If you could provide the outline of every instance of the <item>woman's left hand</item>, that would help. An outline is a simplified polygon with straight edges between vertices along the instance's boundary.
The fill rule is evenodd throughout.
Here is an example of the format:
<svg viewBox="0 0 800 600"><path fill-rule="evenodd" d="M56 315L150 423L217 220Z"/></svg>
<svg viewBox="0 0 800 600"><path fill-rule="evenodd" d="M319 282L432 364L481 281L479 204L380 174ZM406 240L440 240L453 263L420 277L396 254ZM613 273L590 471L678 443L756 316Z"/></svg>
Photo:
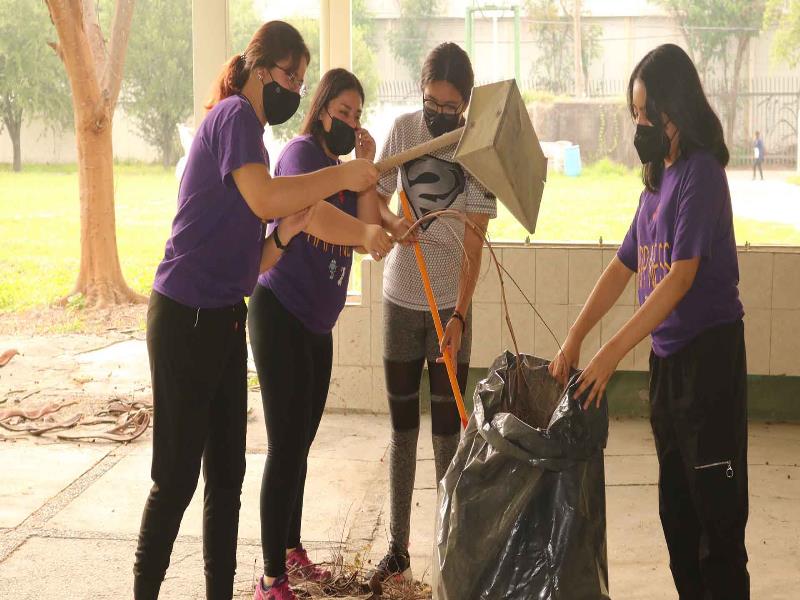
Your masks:
<svg viewBox="0 0 800 600"><path fill-rule="evenodd" d="M575 396L579 399L585 391L590 390L583 405L585 411L594 403L598 409L608 383L622 358L611 345L607 344L600 349L580 375L578 381L578 387Z"/></svg>
<svg viewBox="0 0 800 600"><path fill-rule="evenodd" d="M293 239L293 237L301 232L308 226L312 219L319 203L313 205L296 213L284 217L278 224L278 235L285 246Z"/></svg>
<svg viewBox="0 0 800 600"><path fill-rule="evenodd" d="M444 357L445 349L449 350L450 356L455 363L461 347L463 332L463 324L458 318L450 318L446 325L443 337L440 343L440 349L442 356L435 361L440 364L444 363Z"/></svg>
<svg viewBox="0 0 800 600"><path fill-rule="evenodd" d="M356 131L356 139L355 152L356 158L363 158L374 162L376 151L376 145L375 141L369 132L363 128L358 128Z"/></svg>

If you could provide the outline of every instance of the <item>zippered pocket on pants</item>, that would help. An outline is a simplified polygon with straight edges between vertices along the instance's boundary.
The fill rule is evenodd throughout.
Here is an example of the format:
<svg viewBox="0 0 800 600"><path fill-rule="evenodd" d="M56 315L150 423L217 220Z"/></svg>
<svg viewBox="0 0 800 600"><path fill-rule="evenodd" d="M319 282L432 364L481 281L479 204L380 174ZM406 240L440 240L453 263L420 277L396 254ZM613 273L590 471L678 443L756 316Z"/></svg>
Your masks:
<svg viewBox="0 0 800 600"><path fill-rule="evenodd" d="M725 460L727 461L722 461L710 463L703 465L698 465L693 468L696 470L703 470L725 466L727 467L725 472L727 479L732 479L734 475L734 471L732 467L732 460Z"/></svg>

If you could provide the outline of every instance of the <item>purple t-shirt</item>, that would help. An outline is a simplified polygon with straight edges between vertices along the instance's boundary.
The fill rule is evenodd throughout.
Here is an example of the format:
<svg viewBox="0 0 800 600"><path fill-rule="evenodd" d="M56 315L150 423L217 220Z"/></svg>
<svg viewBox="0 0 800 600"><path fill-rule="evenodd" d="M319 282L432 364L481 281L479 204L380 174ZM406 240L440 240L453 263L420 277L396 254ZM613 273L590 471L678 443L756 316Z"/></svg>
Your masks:
<svg viewBox="0 0 800 600"><path fill-rule="evenodd" d="M315 333L324 334L332 330L346 301L349 276L352 262L352 247L329 244L307 233L300 233L294 237L276 265L260 276L259 283L272 291L283 306L303 323L306 328ZM312 135L301 135L290 141L280 154L275 169L275 176L286 176L304 174L337 164L340 161L329 158ZM349 215L357 216L357 196L353 192L343 191L326 200Z"/></svg>
<svg viewBox="0 0 800 600"><path fill-rule="evenodd" d="M654 353L663 358L675 354L705 330L741 319L744 313L738 290L739 272L729 188L724 170L712 155L704 151L696 151L666 169L658 192L644 191L631 226L618 252L619 259L636 274L639 300L641 305L669 272L673 261L701 258L693 285L674 310L652 333Z"/></svg>
<svg viewBox="0 0 800 600"><path fill-rule="evenodd" d="M233 181L232 172L246 164L253 163L269 165L268 155L262 140L263 128L249 102L241 96L232 96L221 101L209 112L199 127L190 149L186 166L179 188L177 213L173 221L171 235L166 244L165 255L157 270L153 287L158 292L187 306L199 308L219 308L236 304L252 292L258 276L266 225L252 212Z"/></svg>

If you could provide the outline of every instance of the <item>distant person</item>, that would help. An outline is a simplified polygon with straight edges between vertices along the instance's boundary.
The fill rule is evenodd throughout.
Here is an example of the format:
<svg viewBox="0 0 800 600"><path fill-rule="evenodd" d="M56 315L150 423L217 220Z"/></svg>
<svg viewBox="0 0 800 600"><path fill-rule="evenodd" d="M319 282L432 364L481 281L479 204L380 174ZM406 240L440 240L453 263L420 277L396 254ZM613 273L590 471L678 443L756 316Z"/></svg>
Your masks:
<svg viewBox="0 0 800 600"><path fill-rule="evenodd" d="M763 141L760 136L760 132L755 131L754 147L753 181L756 179L756 168L760 172L761 180L764 180L762 165L764 158L764 146Z"/></svg>

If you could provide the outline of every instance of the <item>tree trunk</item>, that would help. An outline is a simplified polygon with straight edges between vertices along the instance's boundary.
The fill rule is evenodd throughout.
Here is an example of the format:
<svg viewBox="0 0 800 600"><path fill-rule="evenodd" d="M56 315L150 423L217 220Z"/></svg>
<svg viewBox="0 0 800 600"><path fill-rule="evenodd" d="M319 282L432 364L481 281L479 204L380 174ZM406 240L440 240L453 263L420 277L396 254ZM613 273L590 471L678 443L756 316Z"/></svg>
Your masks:
<svg viewBox="0 0 800 600"><path fill-rule="evenodd" d="M106 59L104 48L98 47L99 43L93 23L86 23L87 16L95 18L91 2L78 3L61 0L46 0L60 40L59 47L71 86L78 156L81 224L81 257L78 277L74 290L68 295L81 294L85 297L87 307L103 307L107 305L146 301L145 297L131 290L126 283L122 274L117 249L115 226L113 173L112 126L113 112L119 90L119 81L113 77L108 78L108 72L121 78L121 66L124 61L124 49L111 48ZM127 43L127 34L121 35L117 29L129 26L133 0L117 0L114 17L114 33Z"/></svg>
<svg viewBox="0 0 800 600"><path fill-rule="evenodd" d="M88 119L76 113L76 140L78 155L81 220L81 255L80 268L76 285L72 294L79 293L85 297L87 305L100 307L111 304L120 304L143 301L144 297L130 289L124 280L118 256L116 237L113 176L112 128L110 116L100 120Z"/></svg>
<svg viewBox="0 0 800 600"><path fill-rule="evenodd" d="M12 141L13 153L13 172L20 172L22 164L21 159L21 132L19 127L15 131L9 130L9 133Z"/></svg>
<svg viewBox="0 0 800 600"><path fill-rule="evenodd" d="M12 109L9 104L4 107L2 122L9 134L12 143L13 155L13 172L20 172L22 164L21 155L21 141L22 113L21 109Z"/></svg>

